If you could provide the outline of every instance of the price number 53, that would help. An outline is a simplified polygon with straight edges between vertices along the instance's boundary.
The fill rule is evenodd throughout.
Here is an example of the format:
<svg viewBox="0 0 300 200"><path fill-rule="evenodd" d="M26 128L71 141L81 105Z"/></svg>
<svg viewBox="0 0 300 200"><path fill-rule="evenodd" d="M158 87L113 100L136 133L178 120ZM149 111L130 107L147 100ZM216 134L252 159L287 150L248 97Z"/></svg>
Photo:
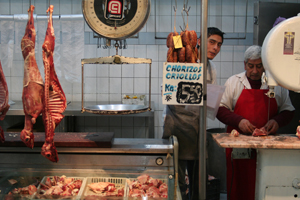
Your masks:
<svg viewBox="0 0 300 200"><path fill-rule="evenodd" d="M176 100L178 103L195 104L200 104L202 100L203 93L202 89L202 85L201 83L189 82L179 82L178 84L178 88L176 96Z"/></svg>

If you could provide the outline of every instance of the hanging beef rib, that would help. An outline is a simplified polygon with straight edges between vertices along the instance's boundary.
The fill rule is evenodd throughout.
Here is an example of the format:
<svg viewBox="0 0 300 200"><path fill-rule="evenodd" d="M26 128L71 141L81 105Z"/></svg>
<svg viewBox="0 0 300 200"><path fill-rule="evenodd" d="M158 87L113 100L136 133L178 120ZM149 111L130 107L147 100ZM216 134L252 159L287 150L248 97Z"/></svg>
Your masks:
<svg viewBox="0 0 300 200"><path fill-rule="evenodd" d="M66 108L66 98L56 74L54 66L53 57L55 42L55 37L54 33L52 16L53 10L53 5L51 5L46 12L49 12L48 25L45 38L44 43L42 47L43 51L43 58L45 77L44 103L43 116L43 120L45 128L45 142L42 148L41 154L48 159L53 162L58 162L58 157L56 148L54 144L54 134L55 129L60 122L64 117L62 114Z"/></svg>
<svg viewBox="0 0 300 200"><path fill-rule="evenodd" d="M25 34L21 41L21 48L24 60L24 68L23 91L22 96L23 108L25 115L25 121L24 128L21 132L21 140L25 143L28 148L33 148L34 144L34 136L32 132L33 126L36 122L36 118L41 114L43 107L42 99L44 92L43 80L37 65L35 57L35 39L36 33L34 25L33 13L35 6L31 5L28 11L28 20L27 25L25 30Z"/></svg>
<svg viewBox="0 0 300 200"><path fill-rule="evenodd" d="M3 120L5 118L6 114L10 107L9 103L8 105L9 96L7 84L3 71L2 66L0 61L0 120ZM5 141L4 134L2 127L0 125L0 141L3 142Z"/></svg>

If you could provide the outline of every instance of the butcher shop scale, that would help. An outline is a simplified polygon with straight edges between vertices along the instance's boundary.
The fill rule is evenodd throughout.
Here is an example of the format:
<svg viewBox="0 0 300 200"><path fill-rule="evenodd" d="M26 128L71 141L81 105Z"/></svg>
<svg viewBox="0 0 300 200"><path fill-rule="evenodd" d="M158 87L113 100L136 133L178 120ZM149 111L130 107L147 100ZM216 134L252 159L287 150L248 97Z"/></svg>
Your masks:
<svg viewBox="0 0 300 200"><path fill-rule="evenodd" d="M99 146L96 141L92 143L88 142L89 148L82 148L82 139L93 141L99 134L107 135L112 133L82 133L78 139L78 135L70 136L73 133L57 133L56 136L60 140L56 144L60 159L58 163L52 163L42 157L40 153L40 149L37 144L44 141L35 140L35 146L32 150L26 147L20 147L20 142L14 133L5 133L6 141L0 148L0 196L1 198L14 187L25 187L39 179L38 177L59 175L65 175L68 177L106 177L112 179L126 175L127 178L135 178L144 173L162 180L168 184L168 199L175 199L177 191L176 177L177 165L176 160L178 152L178 145L176 137L172 137L169 141L158 139L114 139L112 143L106 143ZM102 35L114 40L122 39L134 34L140 30L146 22L150 12L150 1L124 1L121 8L123 12L135 12L130 20L126 22L122 30L122 19L120 24L115 20L109 19L111 13L103 13L106 17L100 17L103 21L95 19L100 16L95 14L101 13L99 6L93 7L97 3L101 1L83 0L82 4L84 16L88 24L94 29L98 30L100 26L105 26ZM117 114L127 114L145 112L151 110L150 104L151 88L151 77L149 77L149 106L135 107L123 107L123 105L97 106L84 107L84 99L82 93L82 112L87 112L110 115ZM149 76L151 75L151 59L127 58L117 55L103 58L87 59L82 59L82 70L85 63L86 64L107 62L112 64L149 63ZM8 179L16 179L19 183L13 186L7 183ZM104 35L110 31L122 34L115 37L109 35ZM123 6L125 2L132 6L126 10ZM112 29L109 26L109 21L113 21ZM116 50L118 49L118 43L115 44ZM84 83L84 78L82 73L82 83ZM117 7L112 6L112 11ZM100 5L102 9L102 3Z"/></svg>
<svg viewBox="0 0 300 200"><path fill-rule="evenodd" d="M230 137L227 133L213 134L213 137L220 146L226 148L252 148L257 149L257 162L256 177L255 200L281 200L298 199L300 196L300 141L295 133L289 134L261 137L256 137L240 135L240 137ZM271 29L265 38L262 47L262 59L266 72L264 79L269 86L269 92L266 94L271 98L275 98L274 87L278 85L295 92L300 92L300 36L300 14L297 16L290 18L280 23ZM294 128L296 133L297 127ZM235 155L240 157L243 155Z"/></svg>
<svg viewBox="0 0 300 200"><path fill-rule="evenodd" d="M110 45L111 40L115 40L116 56L82 59L82 112L88 112L98 114L105 114L109 115L120 114L132 114L144 112L151 110L151 68L152 60L145 58L139 58L125 57L118 55L119 41L120 41L136 34L145 24L150 14L150 1L144 1L140 0L136 1L102 1L86 0L82 1L83 13L86 21L90 28L101 37L106 38L106 44ZM149 95L148 107L144 105L131 105L121 104L99 105L94 105L84 106L84 64L121 64L119 65L127 64L149 64Z"/></svg>

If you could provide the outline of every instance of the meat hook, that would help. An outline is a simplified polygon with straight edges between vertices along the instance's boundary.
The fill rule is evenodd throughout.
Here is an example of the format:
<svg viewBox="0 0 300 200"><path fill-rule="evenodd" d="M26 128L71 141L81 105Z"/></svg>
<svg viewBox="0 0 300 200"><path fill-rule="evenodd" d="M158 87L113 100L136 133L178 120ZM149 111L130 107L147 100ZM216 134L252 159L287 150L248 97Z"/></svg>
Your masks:
<svg viewBox="0 0 300 200"><path fill-rule="evenodd" d="M175 6L173 6L174 11L176 14L177 8L177 0L175 0Z"/></svg>
<svg viewBox="0 0 300 200"><path fill-rule="evenodd" d="M124 40L124 44L123 49L127 49L127 45L126 40Z"/></svg>
<svg viewBox="0 0 300 200"><path fill-rule="evenodd" d="M189 11L191 7L189 6L187 9L188 1L188 0L187 1L187 3L185 3L185 0L184 1L184 3L183 8L181 12L182 17L183 19L184 29L185 31L188 27L188 21ZM186 13L187 19L187 23L185 23L184 12ZM181 30L184 30L181 28L180 26Z"/></svg>
<svg viewBox="0 0 300 200"><path fill-rule="evenodd" d="M122 44L122 40L120 40L120 44L119 48L122 49L123 48Z"/></svg>
<svg viewBox="0 0 300 200"><path fill-rule="evenodd" d="M97 48L100 48L101 46L101 38L99 36L97 39Z"/></svg>
<svg viewBox="0 0 300 200"><path fill-rule="evenodd" d="M175 0L175 6L173 6L174 12L174 32L176 32L176 19L177 5L177 0Z"/></svg>
<svg viewBox="0 0 300 200"><path fill-rule="evenodd" d="M117 40L115 44L116 51L116 55L118 55L118 52L119 44Z"/></svg>

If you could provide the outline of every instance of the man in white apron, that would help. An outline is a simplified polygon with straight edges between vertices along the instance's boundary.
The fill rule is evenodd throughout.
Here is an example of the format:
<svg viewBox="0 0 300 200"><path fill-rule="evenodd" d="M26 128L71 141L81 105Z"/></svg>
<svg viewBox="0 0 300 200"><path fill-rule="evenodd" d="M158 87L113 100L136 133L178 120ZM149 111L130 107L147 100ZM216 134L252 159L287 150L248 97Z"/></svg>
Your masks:
<svg viewBox="0 0 300 200"><path fill-rule="evenodd" d="M183 200L188 199L197 199L199 195L198 193L199 183L199 163L198 142L199 138L198 134L199 130L199 106L192 106L170 105L166 105L166 114L164 122L164 127L163 138L168 139L171 135L175 135L177 137L179 145L179 161L178 159L179 167L178 172L179 184ZM208 36L207 53L208 62L207 67L207 83L216 84L216 70L214 65L211 60L219 53L221 46L223 42L223 32L216 28L210 27L208 30L207 38ZM186 195L187 187L185 183L185 173L187 169L189 177L189 195Z"/></svg>

